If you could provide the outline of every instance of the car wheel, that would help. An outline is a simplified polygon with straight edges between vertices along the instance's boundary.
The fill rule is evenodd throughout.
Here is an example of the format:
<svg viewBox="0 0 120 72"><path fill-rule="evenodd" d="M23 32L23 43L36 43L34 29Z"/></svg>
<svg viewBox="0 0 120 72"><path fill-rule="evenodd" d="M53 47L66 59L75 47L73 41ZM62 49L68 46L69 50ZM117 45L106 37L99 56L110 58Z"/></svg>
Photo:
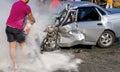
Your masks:
<svg viewBox="0 0 120 72"><path fill-rule="evenodd" d="M114 42L115 40L115 36L113 32L109 31L104 31L100 37L98 41L98 46L102 48L110 47Z"/></svg>
<svg viewBox="0 0 120 72"><path fill-rule="evenodd" d="M59 47L57 43L58 40L55 38L55 40L52 39L48 36L46 36L43 40L41 44L41 49L39 50L44 51L50 51L57 50Z"/></svg>

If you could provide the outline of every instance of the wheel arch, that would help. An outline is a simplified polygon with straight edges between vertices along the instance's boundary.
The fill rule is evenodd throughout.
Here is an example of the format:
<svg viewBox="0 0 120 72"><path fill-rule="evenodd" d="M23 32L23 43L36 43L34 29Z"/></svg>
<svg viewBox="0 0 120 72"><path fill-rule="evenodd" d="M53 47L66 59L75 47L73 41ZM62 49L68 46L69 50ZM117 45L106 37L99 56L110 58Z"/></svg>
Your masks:
<svg viewBox="0 0 120 72"><path fill-rule="evenodd" d="M110 29L107 29L102 32L107 31L111 31L114 35L116 39L116 35L114 31Z"/></svg>
<svg viewBox="0 0 120 72"><path fill-rule="evenodd" d="M105 29L107 30L104 30L100 36L106 31L109 31L113 33L115 38L116 38L116 35L114 31L110 29ZM100 37L99 37L96 43L97 47L98 46L98 42Z"/></svg>

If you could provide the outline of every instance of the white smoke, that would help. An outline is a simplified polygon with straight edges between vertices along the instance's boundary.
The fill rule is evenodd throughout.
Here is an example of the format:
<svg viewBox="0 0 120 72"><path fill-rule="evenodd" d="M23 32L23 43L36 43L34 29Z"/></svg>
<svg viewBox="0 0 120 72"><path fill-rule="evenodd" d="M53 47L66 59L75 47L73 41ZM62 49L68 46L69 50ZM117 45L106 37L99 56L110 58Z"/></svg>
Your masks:
<svg viewBox="0 0 120 72"><path fill-rule="evenodd" d="M80 64L82 61L79 59L75 59L73 55L69 53L65 53L60 51L48 52L43 53L45 54L40 54L40 44L45 35L45 33L43 33L43 31L47 25L52 23L52 18L49 12L48 6L41 7L41 5L39 5L36 1L38 0L30 0L30 1L29 5L31 6L34 17L35 15L36 22L33 26L29 35L27 37L26 35L27 42L26 40L27 46L27 52L29 53L27 57L27 62L24 62L24 59L21 53L22 53L18 44L17 45L16 50L18 63L19 65L19 70L18 68L17 72L52 72L59 69L70 71L73 70L76 72L77 72L78 64ZM0 24L1 22L0 31L0 69L1 69L5 72L13 72L13 70L11 60L9 56L9 49L6 35L5 33L6 21L10 11L12 3L16 1L17 0L10 0L8 1L4 0L0 0L0 9L4 9L0 11Z"/></svg>

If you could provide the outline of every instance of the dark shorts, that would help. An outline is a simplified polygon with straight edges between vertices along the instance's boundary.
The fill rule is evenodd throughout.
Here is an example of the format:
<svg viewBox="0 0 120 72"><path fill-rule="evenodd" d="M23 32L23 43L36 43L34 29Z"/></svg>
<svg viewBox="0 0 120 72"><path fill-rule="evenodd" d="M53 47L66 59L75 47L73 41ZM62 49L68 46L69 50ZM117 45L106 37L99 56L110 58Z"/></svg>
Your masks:
<svg viewBox="0 0 120 72"><path fill-rule="evenodd" d="M23 31L23 30L18 29L7 26L6 29L6 33L8 42L11 42L16 41L20 43L25 41L25 35Z"/></svg>

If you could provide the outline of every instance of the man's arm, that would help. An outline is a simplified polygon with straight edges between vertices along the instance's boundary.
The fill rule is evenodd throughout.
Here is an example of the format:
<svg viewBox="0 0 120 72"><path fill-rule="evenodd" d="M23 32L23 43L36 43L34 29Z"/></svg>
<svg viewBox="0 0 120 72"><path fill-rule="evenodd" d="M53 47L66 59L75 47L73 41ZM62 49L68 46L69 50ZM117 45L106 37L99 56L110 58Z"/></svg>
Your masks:
<svg viewBox="0 0 120 72"><path fill-rule="evenodd" d="M35 20L31 12L30 14L29 12L28 17L29 21L24 28L24 33L27 34L29 33L31 27L35 22Z"/></svg>
<svg viewBox="0 0 120 72"><path fill-rule="evenodd" d="M29 12L28 17L29 19L31 24L34 24L35 22L35 20L31 12L30 14Z"/></svg>

